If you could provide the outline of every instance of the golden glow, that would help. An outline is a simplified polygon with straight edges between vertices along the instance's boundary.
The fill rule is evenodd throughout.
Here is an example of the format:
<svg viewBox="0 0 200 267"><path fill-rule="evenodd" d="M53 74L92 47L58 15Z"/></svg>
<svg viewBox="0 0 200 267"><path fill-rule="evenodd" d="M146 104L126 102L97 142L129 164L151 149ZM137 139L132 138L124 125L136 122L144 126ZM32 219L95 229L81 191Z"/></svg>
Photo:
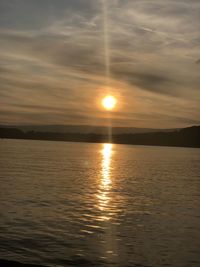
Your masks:
<svg viewBox="0 0 200 267"><path fill-rule="evenodd" d="M107 212L105 211L109 211L109 207L108 204L110 201L109 190L111 186L111 179L110 174L112 149L112 144L103 144L103 149L101 150L102 156L102 177L100 183L99 193L97 197L98 197L98 208L102 211ZM103 220L109 220L109 217L107 213L104 213L103 216Z"/></svg>
<svg viewBox="0 0 200 267"><path fill-rule="evenodd" d="M103 107L107 110L111 110L114 109L117 103L117 101L115 97L111 95L107 95L107 96L103 98L102 103Z"/></svg>
<svg viewBox="0 0 200 267"><path fill-rule="evenodd" d="M103 144L103 148L102 152L103 156L102 165L102 179L103 177L102 182L103 186L106 187L111 183L110 176L110 166L112 150L112 144Z"/></svg>

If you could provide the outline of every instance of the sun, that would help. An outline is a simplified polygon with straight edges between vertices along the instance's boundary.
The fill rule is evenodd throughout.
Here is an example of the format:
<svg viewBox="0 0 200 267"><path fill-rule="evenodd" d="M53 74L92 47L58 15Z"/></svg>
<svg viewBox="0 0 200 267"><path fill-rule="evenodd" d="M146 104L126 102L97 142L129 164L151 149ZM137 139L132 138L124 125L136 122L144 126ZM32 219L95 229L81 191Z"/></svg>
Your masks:
<svg viewBox="0 0 200 267"><path fill-rule="evenodd" d="M102 105L106 110L110 110L114 109L117 103L117 101L115 97L111 95L109 95L105 96L102 100Z"/></svg>

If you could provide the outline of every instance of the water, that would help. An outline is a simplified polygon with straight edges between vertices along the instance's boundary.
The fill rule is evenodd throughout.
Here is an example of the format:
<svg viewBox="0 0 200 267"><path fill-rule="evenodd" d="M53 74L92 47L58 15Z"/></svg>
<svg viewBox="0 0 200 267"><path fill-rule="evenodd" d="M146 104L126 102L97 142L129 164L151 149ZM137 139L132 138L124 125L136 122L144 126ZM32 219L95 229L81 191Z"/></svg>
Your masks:
<svg viewBox="0 0 200 267"><path fill-rule="evenodd" d="M200 199L200 150L188 148L153 147L118 145L16 140L0 140L0 176L1 182L0 205L1 216L0 227L0 258L54 266L181 266L200 266L200 213L199 209Z"/></svg>

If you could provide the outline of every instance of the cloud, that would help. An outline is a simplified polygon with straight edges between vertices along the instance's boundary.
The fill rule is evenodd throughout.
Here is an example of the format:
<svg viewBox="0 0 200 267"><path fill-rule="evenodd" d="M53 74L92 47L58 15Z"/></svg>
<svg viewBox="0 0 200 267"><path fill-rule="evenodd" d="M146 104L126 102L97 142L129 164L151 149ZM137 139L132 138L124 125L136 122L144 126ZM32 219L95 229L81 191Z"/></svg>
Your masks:
<svg viewBox="0 0 200 267"><path fill-rule="evenodd" d="M145 90L156 93L175 96L177 95L177 91L173 90L173 85L175 85L175 81L164 75L156 73L151 73L150 70L146 72L138 72L134 71L130 72L119 70L120 71L116 71L115 75L118 76L126 81L131 85L136 86L143 90Z"/></svg>
<svg viewBox="0 0 200 267"><path fill-rule="evenodd" d="M22 115L20 110L24 110L31 114L36 110L45 115L39 119L44 122L56 120L62 122L62 114L53 117L49 109L57 113L56 109L65 110L65 106L69 107L67 113L70 124L74 117L74 123L82 123L89 120L94 121L93 112L99 119L99 123L102 123L101 118L106 115L95 113L95 102L94 97L101 95L101 88L105 87L105 60L102 1L83 0L73 0L68 1L60 0L29 1L3 0L0 4L0 36L1 40L0 57L0 73L1 87L0 91L1 103L19 111L18 119L23 122L32 120L34 116L27 117ZM143 114L147 117L142 118L143 124L154 124L157 114L163 114L163 123L170 124L167 115L171 118L172 124L185 125L196 120L200 113L198 103L200 97L199 86L200 88L199 70L194 62L199 63L199 31L199 18L200 2L195 0L188 1L170 0L163 1L155 0L131 0L124 1L117 0L108 2L108 24L110 67L110 83L114 91L122 97L126 103L124 115L120 116L119 123L125 126L135 124L136 117L126 119L132 111L128 110L133 102L139 113ZM171 102L176 107L177 119L171 113ZM147 115L149 110L154 110L150 119ZM113 114L117 120L118 113ZM48 111L44 103L48 103ZM140 125L139 117L136 124ZM164 113L160 112L165 107ZM158 122L162 125L162 119Z"/></svg>

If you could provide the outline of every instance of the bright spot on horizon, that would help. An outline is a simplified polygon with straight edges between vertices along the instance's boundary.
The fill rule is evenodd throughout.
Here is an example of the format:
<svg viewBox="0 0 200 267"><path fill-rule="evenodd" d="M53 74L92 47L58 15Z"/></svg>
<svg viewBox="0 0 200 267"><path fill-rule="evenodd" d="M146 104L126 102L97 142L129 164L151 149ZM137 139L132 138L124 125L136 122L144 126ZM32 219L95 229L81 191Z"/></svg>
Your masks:
<svg viewBox="0 0 200 267"><path fill-rule="evenodd" d="M111 95L109 95L105 96L102 100L102 105L106 110L110 110L114 109L117 103L117 101L115 97Z"/></svg>

